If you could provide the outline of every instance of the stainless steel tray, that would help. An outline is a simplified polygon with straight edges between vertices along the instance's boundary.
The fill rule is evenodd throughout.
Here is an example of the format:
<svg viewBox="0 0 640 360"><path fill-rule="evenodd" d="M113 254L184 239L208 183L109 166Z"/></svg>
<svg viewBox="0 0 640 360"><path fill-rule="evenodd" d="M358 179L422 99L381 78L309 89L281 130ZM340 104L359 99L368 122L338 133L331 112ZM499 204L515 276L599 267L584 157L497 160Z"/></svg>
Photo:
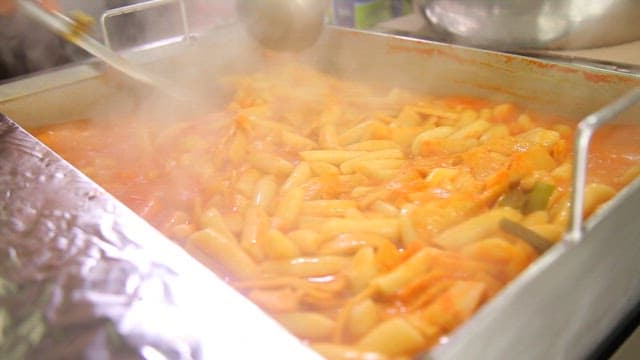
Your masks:
<svg viewBox="0 0 640 360"><path fill-rule="evenodd" d="M579 241L563 241L548 251L446 341L425 356L436 358L582 358L591 352L625 314L640 301L640 241L640 225L634 220L634 211L640 207L640 183L636 181L587 222ZM437 95L455 94L486 97L498 101L511 101L536 111L549 112L580 119L618 98L640 84L639 76L576 66L567 66L523 57L411 39L329 27L317 45L304 54L304 58L323 70L345 78L409 88ZM114 80L115 75L104 76L97 65L89 63L40 75L0 86L0 110L25 128L84 117L105 109L114 101L135 106L129 99L138 92ZM243 31L232 25L200 36L192 47L181 44L129 54L131 58L165 74L183 70L195 79L215 79L217 74L232 71L245 71L260 66L259 61L239 65L237 59L257 59L261 50L245 40ZM635 105L619 116L617 121L633 122L640 118L640 106Z"/></svg>

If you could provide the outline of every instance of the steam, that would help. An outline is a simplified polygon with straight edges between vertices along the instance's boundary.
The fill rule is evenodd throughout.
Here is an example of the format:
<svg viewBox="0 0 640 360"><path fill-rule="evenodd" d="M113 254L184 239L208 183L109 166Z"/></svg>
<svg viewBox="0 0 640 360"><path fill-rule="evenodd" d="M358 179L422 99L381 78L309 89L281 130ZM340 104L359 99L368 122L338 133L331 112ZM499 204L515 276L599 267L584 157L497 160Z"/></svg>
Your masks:
<svg viewBox="0 0 640 360"><path fill-rule="evenodd" d="M48 69L69 63L80 61L88 58L88 54L83 50L54 34L35 21L18 12L7 16L0 16L0 54L0 79L10 79L14 77ZM88 1L67 0L59 0L60 11L67 14L73 9L87 14L96 19L109 7L123 5L126 1L118 0ZM102 36L97 26L91 35L101 40Z"/></svg>
<svg viewBox="0 0 640 360"><path fill-rule="evenodd" d="M141 61L147 70L170 81L175 86L195 93L194 102L182 102L166 95L163 90L143 85L104 65L104 74L96 85L96 94L86 93L87 97L66 100L60 107L77 108L78 118L87 116L97 119L112 115L116 116L134 112L149 118L177 119L187 117L191 114L218 111L228 104L231 97L231 90L218 80L234 73L246 73L259 68L264 60L264 54L257 43L236 20L234 0L184 0L191 32L206 32L206 36L196 37L190 45L176 43L165 47L166 42L176 41L183 35L179 5L174 1L153 9L111 18L107 24L112 46L137 63ZM87 52L49 32L38 24L18 14L6 21L10 22L0 28L0 36L18 40L4 41L0 51L3 62L18 66L27 63L32 65L25 72L36 71L88 58ZM97 1L59 0L61 11L68 15L74 10L81 10L96 19L107 9L137 2L132 0L103 0ZM16 54L13 43L31 53L29 61ZM100 26L94 26L91 35L100 41L104 39ZM155 50L131 51L150 45L163 45Z"/></svg>
<svg viewBox="0 0 640 360"><path fill-rule="evenodd" d="M105 80L113 87L121 89L92 112L94 118L104 118L105 114L125 113L133 108L140 116L151 119L172 119L177 120L209 112L218 111L230 101L231 92L218 80L231 73L246 71L260 62L256 43L236 24L233 2L222 0L185 0L189 29L195 35L189 44L182 41L183 31L180 9L177 2L169 2L155 8L109 18L107 25L112 47L151 73L168 81L160 88L143 85L112 69L105 67ZM176 98L171 93L186 95ZM196 36L206 32L206 36Z"/></svg>
<svg viewBox="0 0 640 360"><path fill-rule="evenodd" d="M83 51L70 44L68 44L62 39L20 14L9 16L0 16L0 62L0 80L6 79L62 65L72 61L80 60L86 56Z"/></svg>
<svg viewBox="0 0 640 360"><path fill-rule="evenodd" d="M21 14L17 13L9 16L0 16L0 81L82 60L89 57L85 51L46 30L43 26ZM182 36L183 32L178 2L170 2L152 9L110 18L107 23L110 39L114 49L122 50L177 36ZM58 0L60 11L68 15L75 10L87 14L97 21L90 35L101 41L105 38L98 22L105 10L141 2L134 0L102 0L96 1ZM196 30L215 21L219 22L229 16L229 1L217 0L184 0L189 14L189 25ZM207 17L214 21L207 22ZM222 20L217 19L218 14Z"/></svg>

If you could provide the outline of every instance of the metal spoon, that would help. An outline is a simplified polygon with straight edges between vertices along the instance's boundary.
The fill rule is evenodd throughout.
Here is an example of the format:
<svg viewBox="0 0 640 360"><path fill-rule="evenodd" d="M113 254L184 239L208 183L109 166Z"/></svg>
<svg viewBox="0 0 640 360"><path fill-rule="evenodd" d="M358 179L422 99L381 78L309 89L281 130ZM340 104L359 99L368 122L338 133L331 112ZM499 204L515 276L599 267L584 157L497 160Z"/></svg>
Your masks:
<svg viewBox="0 0 640 360"><path fill-rule="evenodd" d="M276 50L282 50L299 51L312 45L319 37L323 29L326 6L326 2L321 0L238 0L236 5L238 14L245 24L250 34L264 46Z"/></svg>

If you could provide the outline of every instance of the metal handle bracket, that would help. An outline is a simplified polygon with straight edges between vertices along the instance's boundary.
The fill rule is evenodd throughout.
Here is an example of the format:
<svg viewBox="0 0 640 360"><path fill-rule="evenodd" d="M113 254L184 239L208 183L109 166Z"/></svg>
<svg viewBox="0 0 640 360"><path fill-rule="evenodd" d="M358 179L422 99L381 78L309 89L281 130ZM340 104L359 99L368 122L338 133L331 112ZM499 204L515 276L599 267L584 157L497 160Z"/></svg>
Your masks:
<svg viewBox="0 0 640 360"><path fill-rule="evenodd" d="M585 200L584 193L586 187L589 143L593 134L599 127L615 118L621 113L631 106L640 101L640 86L625 94L612 103L593 113L584 118L578 125L575 141L575 153L573 167L573 179L570 226L567 235L568 241L577 242L582 238L583 230L583 217Z"/></svg>
<svg viewBox="0 0 640 360"><path fill-rule="evenodd" d="M142 2L111 9L106 11L101 15L100 20L101 27L106 47L111 48L111 43L107 24L107 20L113 17L146 10L174 3L178 4L180 11L180 16L182 24L183 34L183 41L190 43L190 30L185 5L183 0L149 0Z"/></svg>

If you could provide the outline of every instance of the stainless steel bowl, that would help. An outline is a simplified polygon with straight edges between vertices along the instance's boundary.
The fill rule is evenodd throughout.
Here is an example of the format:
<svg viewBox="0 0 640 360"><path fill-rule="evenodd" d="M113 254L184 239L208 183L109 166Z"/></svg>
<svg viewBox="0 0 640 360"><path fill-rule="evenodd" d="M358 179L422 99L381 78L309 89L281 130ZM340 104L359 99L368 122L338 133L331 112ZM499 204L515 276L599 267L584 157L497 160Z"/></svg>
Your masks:
<svg viewBox="0 0 640 360"><path fill-rule="evenodd" d="M452 42L469 45L497 49L564 49L591 48L617 44L640 39L640 0L414 0L414 7L426 20L429 26Z"/></svg>

